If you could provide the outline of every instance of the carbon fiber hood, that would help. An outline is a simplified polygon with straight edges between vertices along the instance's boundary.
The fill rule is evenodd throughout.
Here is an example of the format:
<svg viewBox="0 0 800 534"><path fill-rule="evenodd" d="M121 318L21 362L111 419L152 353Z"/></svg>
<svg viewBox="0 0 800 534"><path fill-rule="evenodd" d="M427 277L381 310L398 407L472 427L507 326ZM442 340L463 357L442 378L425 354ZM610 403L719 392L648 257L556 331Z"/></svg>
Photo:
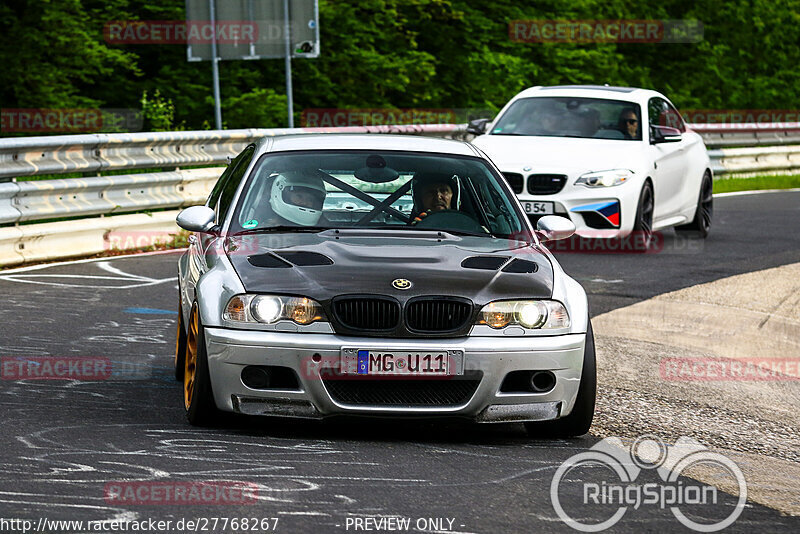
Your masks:
<svg viewBox="0 0 800 534"><path fill-rule="evenodd" d="M536 249L516 240L456 236L433 232L349 230L330 230L319 233L288 233L251 235L229 238L227 253L247 292L306 296L324 303L337 295L352 294L388 295L403 302L415 296L436 295L465 297L480 305L499 299L532 298L550 298L553 290L553 271L549 259ZM319 265L299 265L290 253L300 251L316 253L328 258ZM462 268L463 260L475 257L484 258L496 266L488 268ZM515 259L536 263L535 272L509 272ZM411 288L404 290L394 289L393 282L397 278L411 281ZM522 262L514 265L532 265Z"/></svg>

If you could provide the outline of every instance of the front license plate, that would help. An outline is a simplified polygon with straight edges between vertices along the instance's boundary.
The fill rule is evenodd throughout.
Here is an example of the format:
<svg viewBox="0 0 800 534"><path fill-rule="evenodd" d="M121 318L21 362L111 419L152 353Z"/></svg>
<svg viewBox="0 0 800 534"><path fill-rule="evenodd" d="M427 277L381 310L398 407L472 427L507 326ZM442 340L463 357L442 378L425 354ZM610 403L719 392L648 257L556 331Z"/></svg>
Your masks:
<svg viewBox="0 0 800 534"><path fill-rule="evenodd" d="M537 215L554 214L554 202L532 202L526 201L521 203L526 214Z"/></svg>
<svg viewBox="0 0 800 534"><path fill-rule="evenodd" d="M459 351L449 351L445 350L431 351L381 350L353 349L342 349L342 367L344 374L368 376L447 376L460 374L464 355Z"/></svg>

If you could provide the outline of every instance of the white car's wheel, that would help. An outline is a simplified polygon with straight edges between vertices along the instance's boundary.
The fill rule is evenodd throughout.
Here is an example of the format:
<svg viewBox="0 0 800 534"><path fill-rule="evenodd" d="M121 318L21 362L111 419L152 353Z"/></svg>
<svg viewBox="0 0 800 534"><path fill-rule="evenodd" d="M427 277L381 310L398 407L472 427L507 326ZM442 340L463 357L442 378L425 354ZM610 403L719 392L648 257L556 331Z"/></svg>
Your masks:
<svg viewBox="0 0 800 534"><path fill-rule="evenodd" d="M643 241L646 245L645 249L649 247L652 240L653 229L654 194L652 184L647 180L642 188L639 198L633 229L634 233L642 233Z"/></svg>
<svg viewBox="0 0 800 534"><path fill-rule="evenodd" d="M706 238L710 231L713 213L713 181L709 171L703 175L697 206L693 220L689 224L678 226L674 229L679 232L685 232L694 234L701 238Z"/></svg>

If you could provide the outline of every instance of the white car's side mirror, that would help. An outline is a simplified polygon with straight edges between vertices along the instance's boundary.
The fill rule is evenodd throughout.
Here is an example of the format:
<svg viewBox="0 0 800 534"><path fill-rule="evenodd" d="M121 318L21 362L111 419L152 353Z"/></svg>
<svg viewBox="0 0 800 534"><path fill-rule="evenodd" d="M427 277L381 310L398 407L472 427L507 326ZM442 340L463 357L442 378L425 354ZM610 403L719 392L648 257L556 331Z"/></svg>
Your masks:
<svg viewBox="0 0 800 534"><path fill-rule="evenodd" d="M679 129L665 126L655 126L651 126L651 144L655 144L679 142L683 139Z"/></svg>
<svg viewBox="0 0 800 534"><path fill-rule="evenodd" d="M192 232L209 233L215 225L215 211L206 206L192 206L181 211L178 215L176 221L179 227Z"/></svg>
<svg viewBox="0 0 800 534"><path fill-rule="evenodd" d="M565 239L570 237L576 232L576 227L572 221L565 217L550 215L539 219L536 226L536 230L542 241L552 241Z"/></svg>

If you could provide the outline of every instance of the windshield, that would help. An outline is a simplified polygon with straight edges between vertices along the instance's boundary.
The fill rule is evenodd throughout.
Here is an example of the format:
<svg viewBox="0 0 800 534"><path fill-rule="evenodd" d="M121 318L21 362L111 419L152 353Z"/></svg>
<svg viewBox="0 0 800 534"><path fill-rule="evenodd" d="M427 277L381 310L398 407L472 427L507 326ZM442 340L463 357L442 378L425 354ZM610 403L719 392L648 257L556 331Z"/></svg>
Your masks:
<svg viewBox="0 0 800 534"><path fill-rule="evenodd" d="M519 234L526 229L510 195L500 184L501 180L483 160L471 157L380 151L308 151L264 155L253 168L234 213L230 231L234 233L323 229L365 228L443 231L465 235L508 237Z"/></svg>
<svg viewBox="0 0 800 534"><path fill-rule="evenodd" d="M641 140L641 114L639 105L631 102L603 99L566 97L534 97L516 100L501 117L490 133L494 135L512 135L568 137L631 140Z"/></svg>

